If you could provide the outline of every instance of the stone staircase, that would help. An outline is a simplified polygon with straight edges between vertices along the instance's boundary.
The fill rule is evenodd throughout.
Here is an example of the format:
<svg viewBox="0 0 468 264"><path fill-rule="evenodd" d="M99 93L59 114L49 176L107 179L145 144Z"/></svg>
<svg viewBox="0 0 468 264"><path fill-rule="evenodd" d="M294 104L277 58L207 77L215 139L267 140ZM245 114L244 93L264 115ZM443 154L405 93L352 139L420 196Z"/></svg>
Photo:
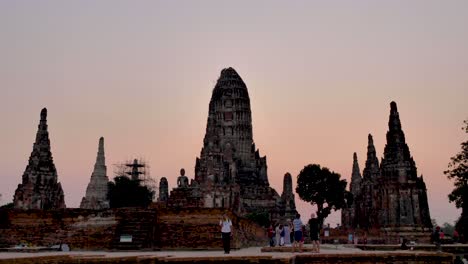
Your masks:
<svg viewBox="0 0 468 264"><path fill-rule="evenodd" d="M112 245L112 249L123 250L132 250L153 249L156 224L157 220L156 210L147 210L135 208L126 208L126 210L116 211L116 215L118 220L118 224L115 233L114 239Z"/></svg>

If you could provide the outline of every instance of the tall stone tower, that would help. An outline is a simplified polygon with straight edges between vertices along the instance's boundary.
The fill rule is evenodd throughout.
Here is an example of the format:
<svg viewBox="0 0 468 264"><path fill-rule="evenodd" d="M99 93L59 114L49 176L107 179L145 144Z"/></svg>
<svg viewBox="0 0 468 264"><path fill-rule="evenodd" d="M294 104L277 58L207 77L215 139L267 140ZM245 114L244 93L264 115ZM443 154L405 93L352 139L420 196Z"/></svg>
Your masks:
<svg viewBox="0 0 468 264"><path fill-rule="evenodd" d="M92 209L96 210L105 209L109 208L109 201L107 197L108 191L108 184L109 180L107 176L107 169L105 163L104 143L104 139L102 136L99 141L97 156L91 178L86 190L86 194L83 198L81 202L80 208L87 209Z"/></svg>
<svg viewBox="0 0 468 264"><path fill-rule="evenodd" d="M222 70L219 78L212 92L212 96L209 105L206 131L200 155L195 164L195 179L189 186L179 187L172 190L167 205L179 207L183 206L228 208L240 214L257 213L268 213L272 219L281 220L285 215L285 203L274 189L270 188L267 173L267 166L266 157L262 157L256 148L253 140L251 111L249 94L245 83L233 68L227 68ZM292 192L284 195L289 199L293 197Z"/></svg>
<svg viewBox="0 0 468 264"><path fill-rule="evenodd" d="M388 226L413 226L432 227L431 223L426 192L426 186L422 177L417 177L417 168L406 143L405 136L402 130L397 106L395 102L391 102L390 116L388 124L389 128L386 136L387 142L384 151L384 156L381 163L381 181L380 188L386 191L386 195L382 200L383 206L388 205L387 212L382 217L383 225Z"/></svg>
<svg viewBox="0 0 468 264"><path fill-rule="evenodd" d="M20 209L58 209L65 208L64 195L61 185L58 181L57 172L55 167L50 149L50 143L47 122L47 108L41 110L40 119L41 117L32 152L30 156L28 164L22 176L22 183L18 185L14 195L14 207Z"/></svg>
<svg viewBox="0 0 468 264"><path fill-rule="evenodd" d="M235 182L244 185L248 185L269 186L267 175L266 157L260 157L259 151L255 149L255 145L253 141L251 111L249 94L246 85L236 71L232 68L223 69L215 87L214 87L209 105L209 110L206 131L200 156L196 161L195 178L200 184L219 183L231 183Z"/></svg>

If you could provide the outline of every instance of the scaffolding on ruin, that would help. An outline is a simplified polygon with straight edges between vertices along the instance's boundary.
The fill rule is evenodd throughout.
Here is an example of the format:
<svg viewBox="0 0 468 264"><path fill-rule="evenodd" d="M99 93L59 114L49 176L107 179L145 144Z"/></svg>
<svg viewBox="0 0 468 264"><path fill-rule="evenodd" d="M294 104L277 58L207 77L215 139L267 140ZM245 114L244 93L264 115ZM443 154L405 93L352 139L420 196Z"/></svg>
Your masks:
<svg viewBox="0 0 468 264"><path fill-rule="evenodd" d="M157 181L151 177L150 171L150 167L146 161L142 158L135 159L131 160L131 159L121 163L114 164L114 175L117 177L121 177L121 176L129 178L133 180L139 180L140 184L146 186L155 193L155 198L158 197L158 191Z"/></svg>

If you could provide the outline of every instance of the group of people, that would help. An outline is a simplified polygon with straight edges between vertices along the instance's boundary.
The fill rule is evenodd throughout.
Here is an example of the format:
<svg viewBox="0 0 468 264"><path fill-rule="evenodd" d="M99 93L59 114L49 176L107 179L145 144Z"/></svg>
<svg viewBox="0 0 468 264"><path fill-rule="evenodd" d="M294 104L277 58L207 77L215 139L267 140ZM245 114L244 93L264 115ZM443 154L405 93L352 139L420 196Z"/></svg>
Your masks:
<svg viewBox="0 0 468 264"><path fill-rule="evenodd" d="M277 224L275 228L271 224L268 230L268 236L270 240L269 243L271 247L276 246L289 246L292 242L292 251L295 252L297 247L302 253L305 234L305 226L302 222L300 218L300 214L296 214L295 219L291 222L289 219L286 225ZM320 253L320 244L319 239L320 225L318 220L313 213L309 222L309 230L310 236L313 246L313 251Z"/></svg>
<svg viewBox="0 0 468 264"><path fill-rule="evenodd" d="M293 240L292 226L290 220L288 220L288 223L284 225L282 224L276 224L276 226L270 225L270 226L267 231L268 233L269 241L269 245L272 247L277 246L281 246L290 245Z"/></svg>

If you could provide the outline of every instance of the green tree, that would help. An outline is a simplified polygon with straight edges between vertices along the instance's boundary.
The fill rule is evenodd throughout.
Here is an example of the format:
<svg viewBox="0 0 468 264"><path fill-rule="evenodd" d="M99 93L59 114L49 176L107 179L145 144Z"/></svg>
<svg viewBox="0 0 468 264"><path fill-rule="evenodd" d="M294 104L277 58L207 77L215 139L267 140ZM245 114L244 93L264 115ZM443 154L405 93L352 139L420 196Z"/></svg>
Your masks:
<svg viewBox="0 0 468 264"><path fill-rule="evenodd" d="M468 140L461 143L461 151L451 158L451 160L448 166L448 170L444 171L444 173L449 179L454 180L454 189L448 196L450 202L454 202L457 208L461 208L462 212L461 216L456 224L456 228L460 234L462 234L465 240L468 239ZM462 129L468 134L468 119L464 121L464 126Z"/></svg>
<svg viewBox="0 0 468 264"><path fill-rule="evenodd" d="M111 208L130 207L147 207L152 201L154 197L155 192L147 186L141 184L141 180L133 180L125 176L118 176L114 178L114 182L110 182L109 185L108 196Z"/></svg>
<svg viewBox="0 0 468 264"><path fill-rule="evenodd" d="M325 167L321 168L321 166L317 164L309 164L303 168L297 177L297 182L296 191L301 199L305 201L317 206L317 217L321 225L323 225L323 221L331 212L333 210L335 211L347 206L352 203L352 194L346 190L347 181L340 179L340 174L334 172Z"/></svg>

